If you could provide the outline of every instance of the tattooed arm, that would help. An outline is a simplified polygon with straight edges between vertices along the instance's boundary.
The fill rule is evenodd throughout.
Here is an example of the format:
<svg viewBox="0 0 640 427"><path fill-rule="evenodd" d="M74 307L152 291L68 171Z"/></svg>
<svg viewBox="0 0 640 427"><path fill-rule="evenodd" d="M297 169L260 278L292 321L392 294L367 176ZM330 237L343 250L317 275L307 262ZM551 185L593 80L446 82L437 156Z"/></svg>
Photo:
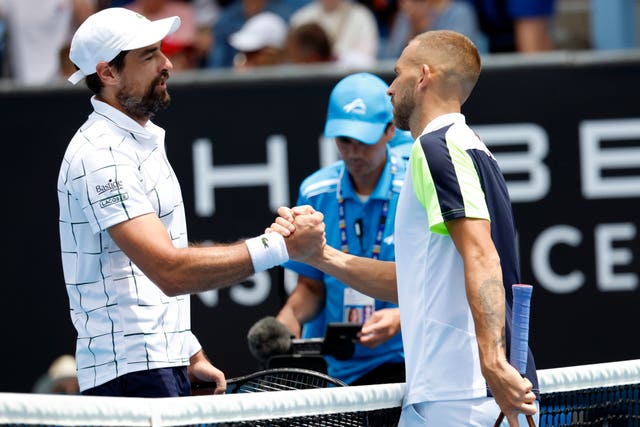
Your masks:
<svg viewBox="0 0 640 427"><path fill-rule="evenodd" d="M530 381L521 377L517 370L510 365L506 357L505 326L505 290L503 283L499 256L492 240L489 221L482 219L462 218L447 222L448 231L464 262L466 292L475 325L482 372L496 401L512 426L517 426L517 414L522 412L532 414L536 412L535 399Z"/></svg>

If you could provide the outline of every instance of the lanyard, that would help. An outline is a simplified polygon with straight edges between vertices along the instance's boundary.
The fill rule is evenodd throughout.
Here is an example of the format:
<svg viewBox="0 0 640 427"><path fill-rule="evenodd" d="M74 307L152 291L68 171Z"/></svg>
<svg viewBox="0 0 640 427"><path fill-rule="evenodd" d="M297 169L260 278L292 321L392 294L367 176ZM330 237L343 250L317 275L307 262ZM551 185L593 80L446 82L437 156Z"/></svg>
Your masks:
<svg viewBox="0 0 640 427"><path fill-rule="evenodd" d="M381 250L381 245L388 213L389 205L392 195L393 183L396 173L396 160L394 156L390 156L391 166L391 179L387 198L383 204L380 216L371 258L376 260L379 258ZM339 228L341 243L341 250L346 253L348 253L348 247L346 225L344 199L342 193L342 188L340 187L337 194L339 215ZM356 232L361 237L363 232L360 220L355 222Z"/></svg>

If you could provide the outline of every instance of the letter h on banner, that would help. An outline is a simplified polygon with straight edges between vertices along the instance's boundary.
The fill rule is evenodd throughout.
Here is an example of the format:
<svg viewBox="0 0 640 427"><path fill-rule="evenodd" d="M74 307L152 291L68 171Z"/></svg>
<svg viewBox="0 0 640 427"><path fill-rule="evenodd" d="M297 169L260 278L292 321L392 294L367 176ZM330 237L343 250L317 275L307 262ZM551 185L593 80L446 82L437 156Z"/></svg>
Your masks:
<svg viewBox="0 0 640 427"><path fill-rule="evenodd" d="M289 184L287 154L287 143L284 135L272 135L267 138L267 164L249 164L229 166L213 166L213 144L208 138L201 138L194 141L192 149L194 168L194 185L195 211L197 215L204 217L212 216L215 212L215 199L214 192L215 188L230 187L250 187L267 185L269 189L269 207L274 212L281 206L289 206Z"/></svg>

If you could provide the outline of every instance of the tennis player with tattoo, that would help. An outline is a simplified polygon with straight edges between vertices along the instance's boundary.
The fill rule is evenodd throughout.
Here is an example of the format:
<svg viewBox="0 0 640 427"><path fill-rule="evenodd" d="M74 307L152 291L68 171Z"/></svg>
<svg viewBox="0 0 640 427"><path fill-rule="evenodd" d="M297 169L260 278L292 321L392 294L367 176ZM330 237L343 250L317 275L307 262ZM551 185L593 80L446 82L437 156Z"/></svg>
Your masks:
<svg viewBox="0 0 640 427"><path fill-rule="evenodd" d="M439 427L492 426L501 410L505 415L504 426L527 425L524 414L537 414L538 389L535 364L530 350L524 379L509 362L511 315L511 285L521 282L514 222L505 180L493 155L466 123L460 109L471 93L479 77L481 65L477 49L467 37L452 31L431 31L416 36L403 51L395 66L396 76L389 89L394 109L394 122L399 129L409 129L415 138L403 187L400 194L395 221L396 264L355 257L326 246L322 252L306 261L357 289L374 297L399 301L407 378L400 426L435 425ZM290 222L311 211L309 206L279 209L280 216L270 228L294 237L298 229Z"/></svg>

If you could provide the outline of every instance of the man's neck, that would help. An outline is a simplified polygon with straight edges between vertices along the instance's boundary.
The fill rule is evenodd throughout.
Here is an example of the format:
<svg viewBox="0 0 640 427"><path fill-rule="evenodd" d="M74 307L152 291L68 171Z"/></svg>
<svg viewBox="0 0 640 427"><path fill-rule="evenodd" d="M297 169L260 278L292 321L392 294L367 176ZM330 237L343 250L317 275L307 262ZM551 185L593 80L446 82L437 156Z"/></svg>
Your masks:
<svg viewBox="0 0 640 427"><path fill-rule="evenodd" d="M148 116L142 118L133 116L127 111L124 108L118 101L115 97L102 94L97 94L96 99L109 105L126 115L139 124L143 127L145 127L151 118Z"/></svg>
<svg viewBox="0 0 640 427"><path fill-rule="evenodd" d="M382 174L386 164L385 160L373 173L363 176L356 177L350 174L349 175L355 191L358 195L368 196L372 194L382 176Z"/></svg>
<svg viewBox="0 0 640 427"><path fill-rule="evenodd" d="M420 136L430 122L443 115L453 113L461 113L461 106L457 103L437 103L433 102L427 109L423 110L423 114L415 117L410 122L410 129L413 137L416 138Z"/></svg>

